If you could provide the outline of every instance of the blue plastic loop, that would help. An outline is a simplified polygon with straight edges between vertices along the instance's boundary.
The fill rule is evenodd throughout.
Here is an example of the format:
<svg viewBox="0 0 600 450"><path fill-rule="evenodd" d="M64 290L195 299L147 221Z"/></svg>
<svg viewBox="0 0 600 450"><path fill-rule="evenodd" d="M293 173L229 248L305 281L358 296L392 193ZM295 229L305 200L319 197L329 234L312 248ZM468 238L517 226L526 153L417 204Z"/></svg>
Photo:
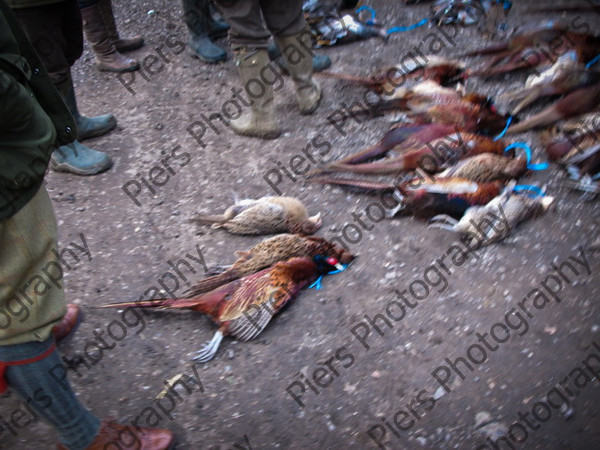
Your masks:
<svg viewBox="0 0 600 450"><path fill-rule="evenodd" d="M320 275L315 282L314 282L307 288L309 289L314 287L316 290L320 290L322 286L321 283L323 276L324 275ZM327 275L331 275L339 273L343 271L347 268L348 265L342 265L342 269L338 269L328 273Z"/></svg>
<svg viewBox="0 0 600 450"><path fill-rule="evenodd" d="M420 21L412 25L408 26L397 26L389 29L387 32L388 35L393 33L402 32L408 31L419 27L424 25L428 22L428 18L425 18Z"/></svg>
<svg viewBox="0 0 600 450"><path fill-rule="evenodd" d="M376 13L375 9L369 6L365 5L363 5L356 10L356 14L359 15L361 11L366 11L370 12L371 16L371 18L365 22L369 25L373 25L375 22Z"/></svg>
<svg viewBox="0 0 600 450"><path fill-rule="evenodd" d="M494 141L496 141L502 138L506 133L509 127L512 122L513 118L513 116L509 116L507 120L506 125L502 132L496 136L493 140Z"/></svg>
<svg viewBox="0 0 600 450"><path fill-rule="evenodd" d="M545 194L541 188L537 186L533 185L517 185L513 187L513 191L516 192L533 192L534 194L535 195L528 194L529 196L533 198L538 197L543 197L546 195Z"/></svg>
<svg viewBox="0 0 600 450"><path fill-rule="evenodd" d="M549 163L546 162L538 164L531 164L531 148L526 143L522 142L517 142L507 146L504 150L505 152L510 150L514 148L520 148L524 150L526 154L527 169L537 171L544 170L549 167Z"/></svg>
<svg viewBox="0 0 600 450"><path fill-rule="evenodd" d="M585 68L588 69L599 61L600 61L600 54L598 54L591 60L586 64Z"/></svg>

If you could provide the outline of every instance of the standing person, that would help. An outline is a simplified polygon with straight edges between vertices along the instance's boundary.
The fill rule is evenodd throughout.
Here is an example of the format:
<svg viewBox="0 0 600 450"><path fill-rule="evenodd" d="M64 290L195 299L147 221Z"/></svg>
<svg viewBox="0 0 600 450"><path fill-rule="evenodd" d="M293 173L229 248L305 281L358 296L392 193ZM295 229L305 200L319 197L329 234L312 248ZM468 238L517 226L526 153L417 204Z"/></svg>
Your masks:
<svg viewBox="0 0 600 450"><path fill-rule="evenodd" d="M123 72L138 70L140 66L137 60L125 57L122 53L138 49L145 43L143 37L137 36L127 39L121 39L117 30L111 0L76 0L81 10L84 31L95 55L98 69L102 71Z"/></svg>
<svg viewBox="0 0 600 450"><path fill-rule="evenodd" d="M226 33L229 27L226 23L214 20L210 8L209 0L182 0L182 4L183 18L188 30L190 37L188 43L188 47L192 56L196 57L205 62L213 64L227 60L227 53L213 42L213 39Z"/></svg>
<svg viewBox="0 0 600 450"><path fill-rule="evenodd" d="M302 11L302 0L216 0L216 4L230 26L229 39L235 58L235 63L244 87L252 80L261 80L262 69L270 63L269 55L267 50L269 36L273 35L276 45L280 48L295 86L297 103L302 114L312 114L318 107L322 94L321 87L312 77L313 67L312 42ZM281 128L275 116L273 86L262 83L264 93L253 99L249 110L237 119L231 120L231 126L234 131L241 135L272 139L279 137L281 133Z"/></svg>
<svg viewBox="0 0 600 450"><path fill-rule="evenodd" d="M14 10L49 75L68 107L76 122L78 131L77 140L68 145L58 147L52 155L52 166L54 170L74 173L80 175L93 175L111 168L112 162L107 154L81 144L81 140L106 134L116 127L116 118L111 113L88 118L81 115L78 110L70 68L83 52L83 35L81 14L76 0L7 0L7 4Z"/></svg>
<svg viewBox="0 0 600 450"><path fill-rule="evenodd" d="M43 184L45 171L56 145L68 145L76 135L76 123L14 15L4 1L0 0L0 393L9 387L38 415L58 430L60 442L58 448L70 450L120 448L123 438L136 441L138 450L164 450L173 442L173 434L167 430L125 427L107 420L101 421L80 404L66 379L53 376L59 369L67 373L55 348L55 341L64 338L73 331L79 315L77 307L66 308L62 285L44 286L42 271L58 266L56 220L49 197Z"/></svg>
<svg viewBox="0 0 600 450"><path fill-rule="evenodd" d="M227 52L213 42L213 39L226 34L229 29L229 25L223 21L217 20L213 17L212 8L209 0L182 0L183 17L190 36L188 43L188 47L192 56L199 58L203 61L211 64L226 61L227 57ZM331 59L325 55L313 55L313 72L319 72L328 69L331 65ZM279 49L274 43L268 46L268 51L270 59L278 64L287 75L288 72Z"/></svg>

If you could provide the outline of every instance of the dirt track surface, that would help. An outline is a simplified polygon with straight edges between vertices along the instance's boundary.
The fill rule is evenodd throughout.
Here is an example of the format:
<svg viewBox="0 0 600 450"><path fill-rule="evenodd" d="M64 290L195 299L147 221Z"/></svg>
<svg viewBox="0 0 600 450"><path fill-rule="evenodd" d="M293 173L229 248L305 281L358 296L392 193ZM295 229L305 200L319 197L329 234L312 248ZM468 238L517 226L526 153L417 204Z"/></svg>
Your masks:
<svg viewBox="0 0 600 450"><path fill-rule="evenodd" d="M92 256L71 262L64 279L68 301L82 304L86 317L74 338L60 349L67 359L79 358L68 377L81 401L100 417L112 415L124 422L172 428L178 438L176 448L358 448L377 448L376 439L388 448L475 448L508 433L514 448L549 449L600 449L600 386L591 369L600 367L600 339L598 202L584 202L562 184L566 175L554 165L521 181L545 186L557 201L547 214L520 227L506 242L460 257L457 236L410 217L376 222L364 218L367 207L379 198L288 179L281 168L318 138L331 144L331 150L317 161L335 160L378 140L391 125L385 117L358 121L348 117L341 134L326 119L361 98L365 90L330 79L320 79L326 96L315 116L299 116L289 77L277 94L277 111L286 132L276 141L240 138L217 119L199 144L186 129L221 109L238 80L232 63L205 65L181 50L187 39L178 1L114 2L122 33L143 33L148 44L132 54L140 60L155 54L155 75L136 73L129 92L114 74L96 72L88 50L73 69L81 112L89 115L113 111L120 122L117 131L85 143L110 154L116 164L110 171L89 179L50 171L46 182L59 222L61 248L82 244L82 234ZM324 224L319 236L340 237L346 224L359 224L352 213L361 214L360 239L348 229L358 258L347 271L324 279L322 291L306 290L268 326L257 340L242 344L226 337L215 359L204 365L192 365L190 358L217 330L210 320L196 313L151 312L145 316L92 308L97 305L140 298L161 282L180 295L189 281L202 277L206 266L232 263L234 251L247 249L260 240L188 223L196 211L221 211L236 196L252 198L276 194L264 179L268 172L281 174L278 190L303 200L312 214L322 211ZM459 29L452 44L435 29L423 27L393 36L385 46L378 38L319 50L333 59L333 71L362 76L392 65L434 32L444 43L438 54L446 57L485 45L486 41L474 27ZM0 447L24 449L52 448L57 437L53 430L39 420L2 435ZM516 2L507 23L518 30L553 18L598 29L599 14L525 14L522 2ZM414 24L427 15L428 5L407 7L401 2L372 1L378 19L388 26ZM523 84L526 73L469 82L466 88L496 95ZM168 156L174 173L153 193L140 182ZM511 335L484 356L473 344L492 329L502 340L506 329ZM181 373L187 385L161 401L156 399L167 381ZM421 298L413 308L397 309L398 291L411 288ZM22 407L13 394L1 400L0 414L5 420ZM544 160L537 132L512 137L532 144L535 161ZM133 179L141 188L138 207L121 187ZM545 283L557 292L554 297L532 299L531 292ZM577 273L562 265L563 279L552 266L568 261ZM525 297L530 315L513 310ZM442 257L448 271L436 275ZM448 391L431 375L447 379ZM98 334L105 340L105 349L98 349ZM171 267L183 258L178 274ZM471 66L484 60L469 59Z"/></svg>

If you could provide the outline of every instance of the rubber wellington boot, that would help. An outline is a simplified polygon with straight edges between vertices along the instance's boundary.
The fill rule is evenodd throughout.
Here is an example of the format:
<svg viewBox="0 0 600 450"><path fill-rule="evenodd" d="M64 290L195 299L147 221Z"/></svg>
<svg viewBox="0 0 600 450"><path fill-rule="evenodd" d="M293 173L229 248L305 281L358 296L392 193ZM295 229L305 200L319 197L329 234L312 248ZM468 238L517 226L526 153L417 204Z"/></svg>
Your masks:
<svg viewBox="0 0 600 450"><path fill-rule="evenodd" d="M86 139L103 135L109 132L115 128L117 124L115 116L111 114L107 114L91 117L85 117L80 114L78 110L72 79L69 74L68 79L56 85L64 100L68 108L76 122L78 130L78 139L81 141Z"/></svg>
<svg viewBox="0 0 600 450"><path fill-rule="evenodd" d="M73 173L79 175L94 175L104 171L110 168L112 164L111 160L107 154L90 148L82 144L78 140L74 142L58 148L52 153L51 162L51 167L56 171Z"/></svg>
<svg viewBox="0 0 600 450"><path fill-rule="evenodd" d="M95 4L81 9L83 26L87 39L91 45L96 58L97 68L102 71L123 72L138 70L140 66L136 60L126 57L117 51L109 36L108 30L106 26L101 13L99 4Z"/></svg>
<svg viewBox="0 0 600 450"><path fill-rule="evenodd" d="M98 4L100 8L100 12L107 30L109 38L117 51L122 53L135 50L143 46L144 42L144 38L141 36L135 36L131 38L120 38L116 25L112 5L112 0L99 0Z"/></svg>
<svg viewBox="0 0 600 450"><path fill-rule="evenodd" d="M252 97L253 104L244 112L240 118L231 120L230 124L233 130L240 135L257 137L265 139L274 139L280 136L281 130L278 122L275 116L275 110L273 90L273 86L262 83L259 83L263 90L262 94L256 98ZM254 50L243 49L235 51L235 65L237 66L243 86L247 86L251 80L261 80L260 72L264 67L270 63L268 53L266 49L258 49Z"/></svg>
<svg viewBox="0 0 600 450"><path fill-rule="evenodd" d="M300 110L301 114L311 114L318 108L322 95L321 85L312 78L313 68L313 63L312 56L303 52L300 54L298 48L310 48L311 42L309 33L300 33L298 34L284 37L278 36L275 37L276 44L282 51L286 64L288 70L294 82L296 93L296 97Z"/></svg>
<svg viewBox="0 0 600 450"><path fill-rule="evenodd" d="M184 17L190 36L188 43L188 47L192 56L200 59L205 62L213 64L227 60L227 53L221 48L213 43L210 36L219 28L218 23L212 18L207 0L182 0L182 6Z"/></svg>
<svg viewBox="0 0 600 450"><path fill-rule="evenodd" d="M280 50L277 45L273 43L267 48L271 61L274 61L282 70L284 74L289 75L289 71L286 66L286 63L282 55ZM326 55L319 55L315 54L312 58L313 69L313 73L322 71L326 70L330 68L332 64L331 58Z"/></svg>

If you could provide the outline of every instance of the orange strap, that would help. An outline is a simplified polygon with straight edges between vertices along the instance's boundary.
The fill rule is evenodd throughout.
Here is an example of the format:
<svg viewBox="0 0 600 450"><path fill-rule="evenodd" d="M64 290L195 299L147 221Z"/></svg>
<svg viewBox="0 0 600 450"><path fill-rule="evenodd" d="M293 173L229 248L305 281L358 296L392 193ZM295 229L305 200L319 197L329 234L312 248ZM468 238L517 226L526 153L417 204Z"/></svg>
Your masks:
<svg viewBox="0 0 600 450"><path fill-rule="evenodd" d="M8 385L4 375L7 367L9 366L24 365L39 361L49 356L56 349L56 345L54 341L50 348L43 353L35 357L27 359L15 361L5 362L0 361L0 394L3 393L7 390Z"/></svg>

